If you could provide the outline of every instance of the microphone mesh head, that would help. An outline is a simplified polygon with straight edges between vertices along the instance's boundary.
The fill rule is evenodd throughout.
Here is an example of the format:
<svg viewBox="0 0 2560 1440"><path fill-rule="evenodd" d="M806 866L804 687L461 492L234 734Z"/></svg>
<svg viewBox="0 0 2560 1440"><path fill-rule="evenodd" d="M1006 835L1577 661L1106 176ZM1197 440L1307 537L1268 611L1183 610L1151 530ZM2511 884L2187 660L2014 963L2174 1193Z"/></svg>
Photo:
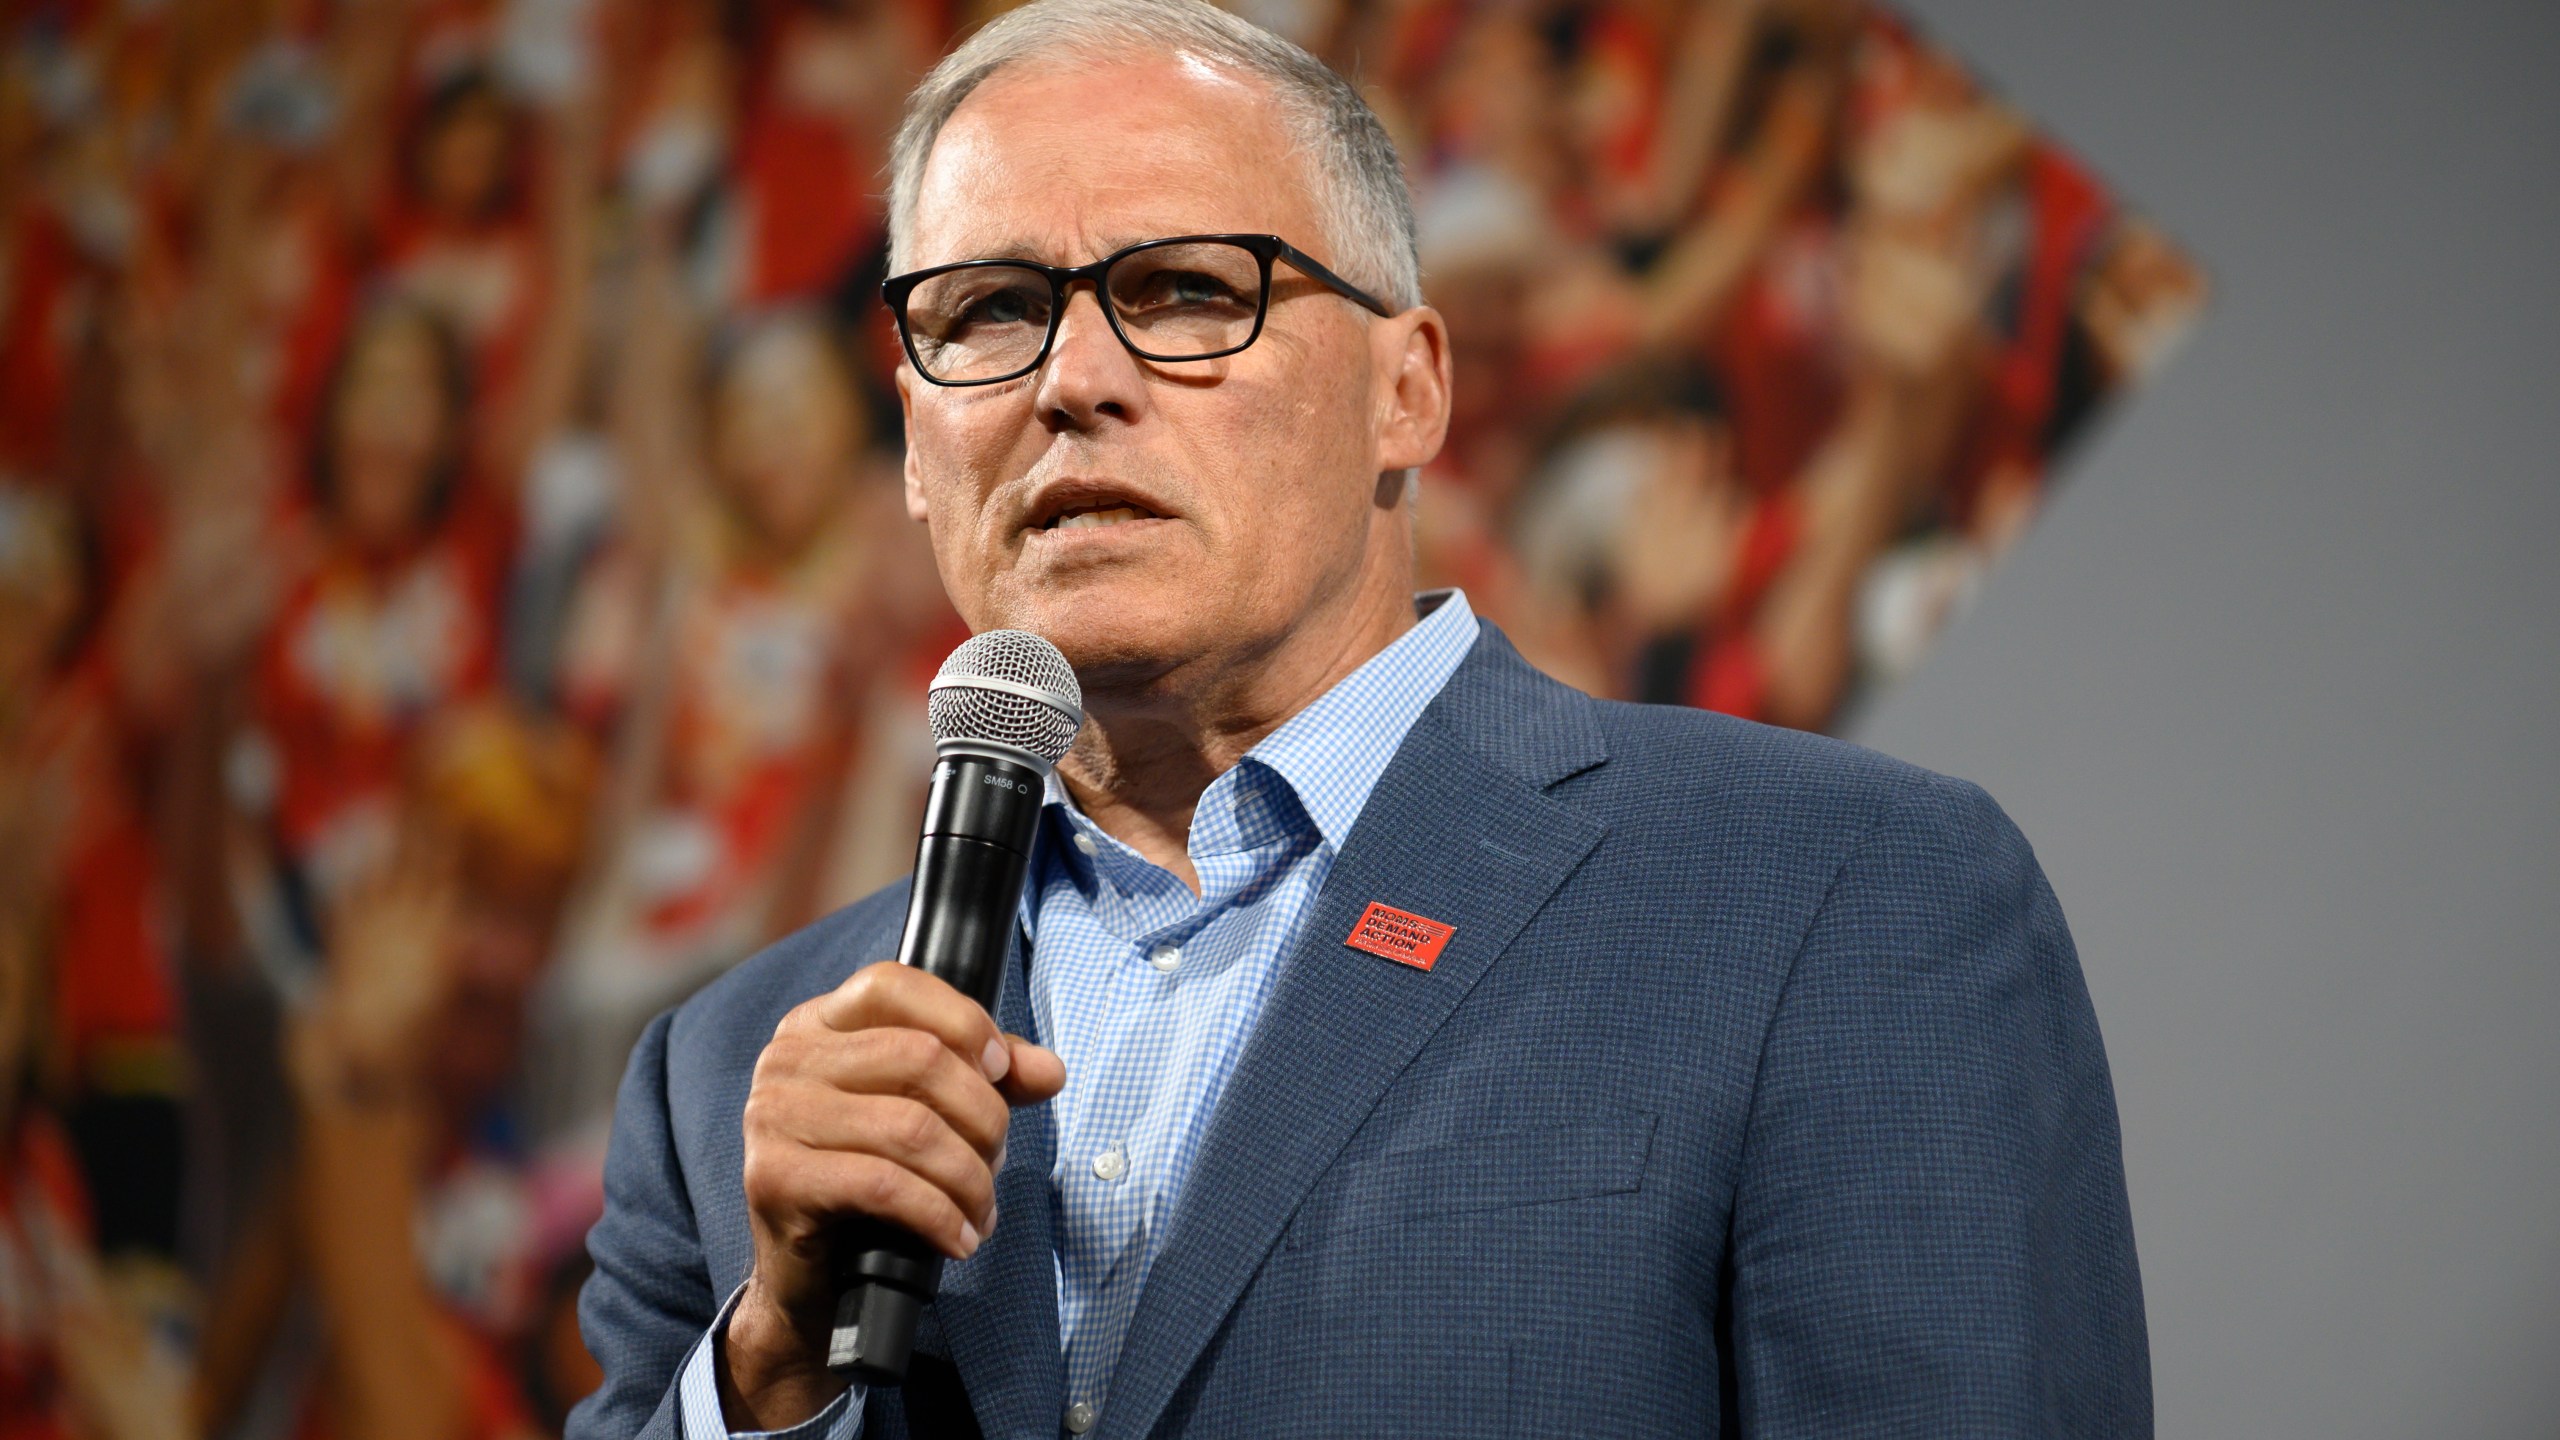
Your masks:
<svg viewBox="0 0 2560 1440"><path fill-rule="evenodd" d="M1080 685L1062 652L1040 636L1018 630L995 630L978 634L958 647L943 664L929 690L928 721L938 741L973 741L1000 745L1031 754L1045 766L1052 765L1069 749L1082 721Z"/></svg>

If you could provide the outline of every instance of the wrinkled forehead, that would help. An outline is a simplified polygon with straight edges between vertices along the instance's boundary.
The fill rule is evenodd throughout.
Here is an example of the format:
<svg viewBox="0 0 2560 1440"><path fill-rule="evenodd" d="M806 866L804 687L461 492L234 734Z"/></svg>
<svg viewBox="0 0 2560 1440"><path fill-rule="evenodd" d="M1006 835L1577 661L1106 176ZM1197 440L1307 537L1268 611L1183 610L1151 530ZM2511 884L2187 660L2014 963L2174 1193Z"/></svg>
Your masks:
<svg viewBox="0 0 2560 1440"><path fill-rule="evenodd" d="M990 77L963 101L938 135L920 176L912 232L898 259L902 270L982 257L1028 258L1054 264L1084 263L1135 241L1189 233L1275 233L1303 246L1317 246L1320 217L1306 156L1269 82L1219 63L1184 54L1144 54L1100 64L1060 57L1019 62Z"/></svg>

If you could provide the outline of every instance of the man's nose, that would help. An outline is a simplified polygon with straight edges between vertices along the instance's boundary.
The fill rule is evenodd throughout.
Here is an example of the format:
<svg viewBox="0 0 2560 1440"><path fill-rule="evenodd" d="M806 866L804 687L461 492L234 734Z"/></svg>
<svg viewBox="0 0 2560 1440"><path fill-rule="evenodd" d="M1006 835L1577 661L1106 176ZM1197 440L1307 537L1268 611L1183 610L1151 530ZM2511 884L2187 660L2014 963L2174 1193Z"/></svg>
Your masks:
<svg viewBox="0 0 2560 1440"><path fill-rule="evenodd" d="M1098 292L1080 284L1069 291L1049 355L1043 365L1034 399L1044 422L1057 429L1086 430L1109 418L1126 423L1135 421L1143 410L1146 396L1145 379L1135 356L1126 349L1113 329Z"/></svg>

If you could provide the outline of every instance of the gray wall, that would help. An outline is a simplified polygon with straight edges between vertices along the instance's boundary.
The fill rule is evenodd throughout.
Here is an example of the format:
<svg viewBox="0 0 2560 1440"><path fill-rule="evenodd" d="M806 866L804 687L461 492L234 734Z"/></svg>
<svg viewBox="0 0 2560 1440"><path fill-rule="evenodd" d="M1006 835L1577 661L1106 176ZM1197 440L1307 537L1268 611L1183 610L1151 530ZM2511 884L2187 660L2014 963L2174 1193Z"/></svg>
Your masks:
<svg viewBox="0 0 2560 1440"><path fill-rule="evenodd" d="M2162 0L2107 4L1916 0L1919 16L2203 257L2220 288L2215 310L2157 387L2096 438L2043 523L1916 680L1886 700L1855 738L1988 786L2033 839L2074 924L2116 1074L2151 1321L2161 1435L2176 1437L2560 1437L2560 662L2560 6Z"/></svg>

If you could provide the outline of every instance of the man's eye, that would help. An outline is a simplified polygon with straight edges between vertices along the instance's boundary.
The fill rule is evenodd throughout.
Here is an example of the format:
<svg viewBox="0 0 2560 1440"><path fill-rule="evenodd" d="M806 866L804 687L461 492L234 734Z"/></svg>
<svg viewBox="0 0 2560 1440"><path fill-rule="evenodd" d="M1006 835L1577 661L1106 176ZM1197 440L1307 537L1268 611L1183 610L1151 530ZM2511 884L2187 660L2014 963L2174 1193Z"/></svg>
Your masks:
<svg viewBox="0 0 2560 1440"><path fill-rule="evenodd" d="M1030 318L1034 307L1028 294L1019 288L1007 288L979 297L966 306L958 318L962 324L1006 325L1023 323Z"/></svg>
<svg viewBox="0 0 2560 1440"><path fill-rule="evenodd" d="M1133 309L1229 307L1239 303L1240 296L1233 286L1213 275L1204 272L1166 269L1149 273L1125 303Z"/></svg>

